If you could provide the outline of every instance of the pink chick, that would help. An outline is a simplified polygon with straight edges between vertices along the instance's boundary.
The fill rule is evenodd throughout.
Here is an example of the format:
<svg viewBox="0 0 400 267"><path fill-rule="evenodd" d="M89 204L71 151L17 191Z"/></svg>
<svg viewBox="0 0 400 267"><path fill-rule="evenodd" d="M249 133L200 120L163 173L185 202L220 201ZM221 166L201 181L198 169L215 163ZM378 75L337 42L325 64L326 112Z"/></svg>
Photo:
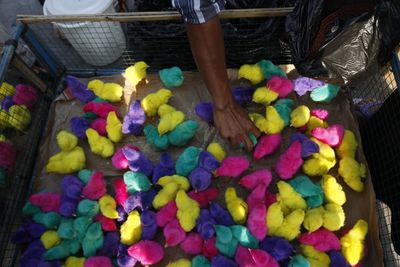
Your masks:
<svg viewBox="0 0 400 267"><path fill-rule="evenodd" d="M110 258L103 256L94 256L86 259L85 259L84 263L84 267L111 267L113 266L111 261Z"/></svg>
<svg viewBox="0 0 400 267"><path fill-rule="evenodd" d="M303 244L312 246L317 250L322 252L326 252L332 250L340 250L341 248L340 242L336 235L332 232L324 228L322 228L310 233L305 233L301 234L298 238L298 241Z"/></svg>
<svg viewBox="0 0 400 267"><path fill-rule="evenodd" d="M101 226L103 231L107 232L108 231L116 231L117 229L116 223L115 220L105 217L103 214L99 213L94 217L94 220L100 222Z"/></svg>
<svg viewBox="0 0 400 267"><path fill-rule="evenodd" d="M261 203L264 203L265 199L266 192L267 186L264 184L259 184L255 189L251 191L246 200L249 210L251 210L256 206Z"/></svg>
<svg viewBox="0 0 400 267"><path fill-rule="evenodd" d="M285 97L293 91L294 87L294 85L292 81L284 77L278 76L273 76L267 83L267 87L273 91L277 93L278 93L280 98L284 98Z"/></svg>
<svg viewBox="0 0 400 267"><path fill-rule="evenodd" d="M217 169L217 176L236 177L237 177L249 168L250 164L246 157L240 156L230 156L226 158L221 162L221 166Z"/></svg>
<svg viewBox="0 0 400 267"><path fill-rule="evenodd" d="M219 252L216 246L216 237L213 237L209 239L204 241L203 249L202 251L204 256L210 259L213 257L218 255L219 253Z"/></svg>
<svg viewBox="0 0 400 267"><path fill-rule="evenodd" d="M191 191L188 193L189 197L190 197L198 202L201 208L207 208L211 202L217 198L218 194L218 190L215 188L209 188L204 191Z"/></svg>
<svg viewBox="0 0 400 267"><path fill-rule="evenodd" d="M343 126L338 124L336 124L327 128L323 128L319 127L315 128L311 131L311 135L320 141L334 148L340 146L341 143L343 139L345 130Z"/></svg>
<svg viewBox="0 0 400 267"><path fill-rule="evenodd" d="M16 92L13 96L12 99L15 104L20 105L25 105L28 109L32 109L36 102L37 102L38 96L36 91L32 86L24 84L18 84L15 88Z"/></svg>
<svg viewBox="0 0 400 267"><path fill-rule="evenodd" d="M267 187L268 187L272 180L272 173L267 169L263 169L252 172L252 173L241 178L239 182L239 184L250 190L256 188L259 184L263 184Z"/></svg>
<svg viewBox="0 0 400 267"><path fill-rule="evenodd" d="M287 180L293 177L297 172L303 163L303 161L301 155L302 146L300 142L301 141L294 141L289 147L279 158L277 163L275 169L277 173L282 179Z"/></svg>
<svg viewBox="0 0 400 267"><path fill-rule="evenodd" d="M124 182L123 178L119 178L114 181L115 200L120 206L124 206L125 202L128 198L129 196L127 191L127 187L125 183Z"/></svg>
<svg viewBox="0 0 400 267"><path fill-rule="evenodd" d="M87 198L91 200L96 200L103 196L106 192L107 191L106 186L106 184L102 173L100 172L94 172L90 178L88 182L82 191L82 195Z"/></svg>
<svg viewBox="0 0 400 267"><path fill-rule="evenodd" d="M181 249L186 253L189 254L199 254L202 252L203 244L203 240L199 234L197 233L191 233L189 234L188 234L184 241L180 244Z"/></svg>
<svg viewBox="0 0 400 267"><path fill-rule="evenodd" d="M137 243L133 245L128 248L128 254L132 257L136 259L143 265L152 265L157 263L163 259L164 257L164 251L163 247L156 242L154 241L146 240L142 240Z"/></svg>
<svg viewBox="0 0 400 267"><path fill-rule="evenodd" d="M249 212L249 214L247 222L247 227L253 236L260 241L264 239L267 233L266 214L267 210L265 205L261 203L252 208Z"/></svg>
<svg viewBox="0 0 400 267"><path fill-rule="evenodd" d="M114 106L108 103L102 102L104 103L88 102L83 108L84 112L86 113L90 112L94 113L98 116L105 119L107 118L108 114L109 113L113 111L117 113L117 108Z"/></svg>
<svg viewBox="0 0 400 267"><path fill-rule="evenodd" d="M122 148L118 148L111 160L113 165L116 169L122 169L120 170L128 169L129 165L129 163L123 152L123 150ZM128 145L124 146L137 151L140 151L139 148L131 144L126 144Z"/></svg>
<svg viewBox="0 0 400 267"><path fill-rule="evenodd" d="M43 212L59 212L61 197L58 193L48 192L45 192L36 194L30 196L29 201L32 204L36 206L40 207Z"/></svg>
<svg viewBox="0 0 400 267"><path fill-rule="evenodd" d="M238 245L236 250L235 257L234 259L239 266L240 267L250 267L255 265L252 257L251 256L249 249L243 246L239 245Z"/></svg>
<svg viewBox="0 0 400 267"><path fill-rule="evenodd" d="M250 253L252 257L255 264L255 265L252 266L261 267L267 266L270 267L279 267L279 263L276 261L274 257L273 257L267 252L263 250L259 249L250 249Z"/></svg>
<svg viewBox="0 0 400 267"><path fill-rule="evenodd" d="M164 227L163 232L165 238L166 244L166 246L171 247L175 246L181 243L186 237L186 233L180 225L178 220L176 219L175 219L170 222Z"/></svg>
<svg viewBox="0 0 400 267"><path fill-rule="evenodd" d="M107 136L106 125L107 124L105 119L103 118L96 118L92 123L90 127L91 128L97 131L98 134L102 136Z"/></svg>
<svg viewBox="0 0 400 267"><path fill-rule="evenodd" d="M156 221L158 226L163 227L167 225L167 224L175 219L176 219L177 209L177 207L175 201L171 201L166 205L164 206L157 212L156 217Z"/></svg>
<svg viewBox="0 0 400 267"><path fill-rule="evenodd" d="M282 141L282 136L279 134L274 134L270 135L265 135L260 138L254 150L253 155L254 160L258 160L268 155L270 155L274 153L279 147Z"/></svg>
<svg viewBox="0 0 400 267"><path fill-rule="evenodd" d="M328 110L322 109L313 109L310 114L313 116L314 116L324 121L326 121L328 118L329 114Z"/></svg>

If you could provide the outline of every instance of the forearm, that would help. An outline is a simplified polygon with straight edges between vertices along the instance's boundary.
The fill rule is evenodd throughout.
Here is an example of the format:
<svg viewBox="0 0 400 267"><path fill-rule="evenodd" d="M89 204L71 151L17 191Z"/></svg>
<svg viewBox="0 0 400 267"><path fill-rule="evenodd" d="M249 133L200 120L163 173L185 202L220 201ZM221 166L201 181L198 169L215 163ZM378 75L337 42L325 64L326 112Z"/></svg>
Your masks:
<svg viewBox="0 0 400 267"><path fill-rule="evenodd" d="M196 64L209 91L212 97L215 107L222 109L233 103L233 97L230 88L226 70L225 59L224 41L220 24L219 17L215 16L214 18L203 24L193 24L187 23L186 28L192 51Z"/></svg>

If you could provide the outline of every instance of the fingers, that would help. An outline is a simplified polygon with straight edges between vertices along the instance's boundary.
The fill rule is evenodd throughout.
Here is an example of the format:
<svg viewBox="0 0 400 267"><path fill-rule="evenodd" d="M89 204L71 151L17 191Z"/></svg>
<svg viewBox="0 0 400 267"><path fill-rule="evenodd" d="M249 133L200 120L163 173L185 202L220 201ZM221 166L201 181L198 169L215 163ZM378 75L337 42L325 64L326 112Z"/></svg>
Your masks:
<svg viewBox="0 0 400 267"><path fill-rule="evenodd" d="M242 142L244 142L245 146L247 151L251 151L253 148L253 144L249 137L247 136L249 135L242 135Z"/></svg>

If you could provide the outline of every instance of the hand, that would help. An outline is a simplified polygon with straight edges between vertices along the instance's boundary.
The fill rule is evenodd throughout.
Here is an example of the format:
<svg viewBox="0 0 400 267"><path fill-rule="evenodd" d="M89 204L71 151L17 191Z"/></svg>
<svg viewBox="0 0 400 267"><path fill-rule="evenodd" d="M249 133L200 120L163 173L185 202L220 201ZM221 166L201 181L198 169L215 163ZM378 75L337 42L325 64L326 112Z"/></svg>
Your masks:
<svg viewBox="0 0 400 267"><path fill-rule="evenodd" d="M251 121L248 116L247 112L239 105L234 101L223 108L214 107L214 123L220 134L223 138L228 139L231 144L235 146L241 144L241 143L245 144L247 150L251 151L253 147L253 144L249 137L249 133L253 133L256 137L260 137L260 132Z"/></svg>

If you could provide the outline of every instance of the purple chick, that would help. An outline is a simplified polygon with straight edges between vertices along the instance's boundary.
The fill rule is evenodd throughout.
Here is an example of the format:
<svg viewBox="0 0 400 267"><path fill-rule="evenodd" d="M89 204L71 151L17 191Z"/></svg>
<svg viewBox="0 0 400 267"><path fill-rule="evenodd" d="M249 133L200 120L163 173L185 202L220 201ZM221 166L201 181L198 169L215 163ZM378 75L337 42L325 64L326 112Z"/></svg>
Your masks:
<svg viewBox="0 0 400 267"><path fill-rule="evenodd" d="M195 108L195 111L198 117L200 117L200 118L208 123L212 123L214 122L213 113L213 104L210 102L201 102L197 104Z"/></svg>
<svg viewBox="0 0 400 267"><path fill-rule="evenodd" d="M72 117L70 121L70 126L71 130L78 138L82 139L86 139L86 131L89 127L90 129L91 124L90 120L80 117Z"/></svg>
<svg viewBox="0 0 400 267"><path fill-rule="evenodd" d="M294 80L293 79L294 87L294 91L300 96L304 95L309 91L311 91L316 88L319 87L323 86L325 83L321 81L306 77L300 77Z"/></svg>
<svg viewBox="0 0 400 267"><path fill-rule="evenodd" d="M33 222L29 222L24 224L13 234L11 241L17 244L19 244L28 243L34 240L39 238L46 230L46 228L41 224L40 224Z"/></svg>
<svg viewBox="0 0 400 267"><path fill-rule="evenodd" d="M210 186L211 182L212 174L203 168L197 167L191 172L188 178L191 185L196 191L203 191L207 189Z"/></svg>
<svg viewBox="0 0 400 267"><path fill-rule="evenodd" d="M211 216L212 216L217 223L217 224L226 226L230 226L235 224L229 212L218 204L216 203L212 203L209 208Z"/></svg>
<svg viewBox="0 0 400 267"><path fill-rule="evenodd" d="M296 141L300 141L302 145L302 153L301 151L302 157L307 157L315 153L318 153L319 151L319 146L314 142L308 138L308 137L301 133L294 133L290 138L290 144L291 144Z"/></svg>
<svg viewBox="0 0 400 267"><path fill-rule="evenodd" d="M79 100L84 103L87 103L91 101L96 97L94 93L90 90L88 89L86 85L82 83L79 79L73 76L69 75L68 74L65 78L66 84L67 82L67 87L71 90L72 94Z"/></svg>
<svg viewBox="0 0 400 267"><path fill-rule="evenodd" d="M74 199L79 200L81 197L82 190L85 185L80 179L75 176L71 175L67 175L63 177L61 184L62 189L65 196L71 199Z"/></svg>
<svg viewBox="0 0 400 267"><path fill-rule="evenodd" d="M196 222L196 229L197 231L201 236L204 240L207 240L214 236L215 232L214 226L216 222L211 215L209 211L205 209L201 209L199 217Z"/></svg>
<svg viewBox="0 0 400 267"><path fill-rule="evenodd" d="M60 204L59 213L63 216L69 218L75 215L76 213L76 211L79 201L78 199L72 199L67 197L66 195L62 195Z"/></svg>
<svg viewBox="0 0 400 267"><path fill-rule="evenodd" d="M211 267L238 267L238 265L236 262L229 258L221 255L217 255L211 259Z"/></svg>
<svg viewBox="0 0 400 267"><path fill-rule="evenodd" d="M236 87L232 89L232 91L233 95L236 102L241 105L244 105L251 102L252 100L252 96L255 90L254 88L250 87Z"/></svg>
<svg viewBox="0 0 400 267"><path fill-rule="evenodd" d="M4 111L8 111L10 107L14 105L15 104L12 99L12 96L7 96L2 100L1 105L1 109L6 110Z"/></svg>
<svg viewBox="0 0 400 267"><path fill-rule="evenodd" d="M112 257L116 257L118 252L118 249L120 241L120 236L119 232L109 232L105 234L103 243L103 247L98 250L97 250L96 254L100 256Z"/></svg>
<svg viewBox="0 0 400 267"><path fill-rule="evenodd" d="M267 252L278 261L282 261L288 258L294 253L294 249L293 247L286 239L278 237L269 237L264 239L264 240L260 242L260 248L265 251Z"/></svg>
<svg viewBox="0 0 400 267"><path fill-rule="evenodd" d="M343 255L339 252L334 250L332 250L328 252L328 254L330 258L331 262L330 263L330 267L351 267L351 266L346 260Z"/></svg>
<svg viewBox="0 0 400 267"><path fill-rule="evenodd" d="M142 229L142 234L141 239L144 240L150 240L154 239L155 236L157 231L156 215L155 212L147 210L144 210L141 215Z"/></svg>
<svg viewBox="0 0 400 267"><path fill-rule="evenodd" d="M135 100L129 107L129 111L124 118L122 128L122 132L125 134L132 134L136 136L137 136L141 135L143 128L143 126L146 120L146 116L144 111L141 105L139 100Z"/></svg>
<svg viewBox="0 0 400 267"><path fill-rule="evenodd" d="M28 248L26 249L21 257L20 262L20 266L26 267L25 266L29 267L33 266L37 267L41 260L46 250L40 240L37 240L29 244Z"/></svg>
<svg viewBox="0 0 400 267"><path fill-rule="evenodd" d="M149 160L145 154L141 152L127 146L123 147L125 148L122 148L123 153L128 161L129 167L130 170L134 172L140 172L149 177L151 176L154 167L152 162Z"/></svg>
<svg viewBox="0 0 400 267"><path fill-rule="evenodd" d="M123 267L131 267L136 265L137 261L137 260L129 255L127 251L128 247L129 246L127 246L120 244L118 248L117 259L118 266Z"/></svg>
<svg viewBox="0 0 400 267"><path fill-rule="evenodd" d="M152 183L156 185L159 179L160 178L164 176L169 176L175 174L175 163L172 157L169 153L162 153L160 157L158 164L155 167L153 171Z"/></svg>
<svg viewBox="0 0 400 267"><path fill-rule="evenodd" d="M125 212L129 214L129 213L135 209L137 209L141 210L141 211L150 209L152 206L152 202L154 198L157 193L153 188L152 190L140 192L136 192L128 197L128 198L125 202L124 208Z"/></svg>
<svg viewBox="0 0 400 267"><path fill-rule="evenodd" d="M124 222L126 219L127 218L127 214L122 206L118 205L117 208L118 216L119 216L117 220L119 222Z"/></svg>
<svg viewBox="0 0 400 267"><path fill-rule="evenodd" d="M204 150L200 152L199 157L199 167L200 167L206 170L211 173L213 173L220 165L219 161L209 152Z"/></svg>

